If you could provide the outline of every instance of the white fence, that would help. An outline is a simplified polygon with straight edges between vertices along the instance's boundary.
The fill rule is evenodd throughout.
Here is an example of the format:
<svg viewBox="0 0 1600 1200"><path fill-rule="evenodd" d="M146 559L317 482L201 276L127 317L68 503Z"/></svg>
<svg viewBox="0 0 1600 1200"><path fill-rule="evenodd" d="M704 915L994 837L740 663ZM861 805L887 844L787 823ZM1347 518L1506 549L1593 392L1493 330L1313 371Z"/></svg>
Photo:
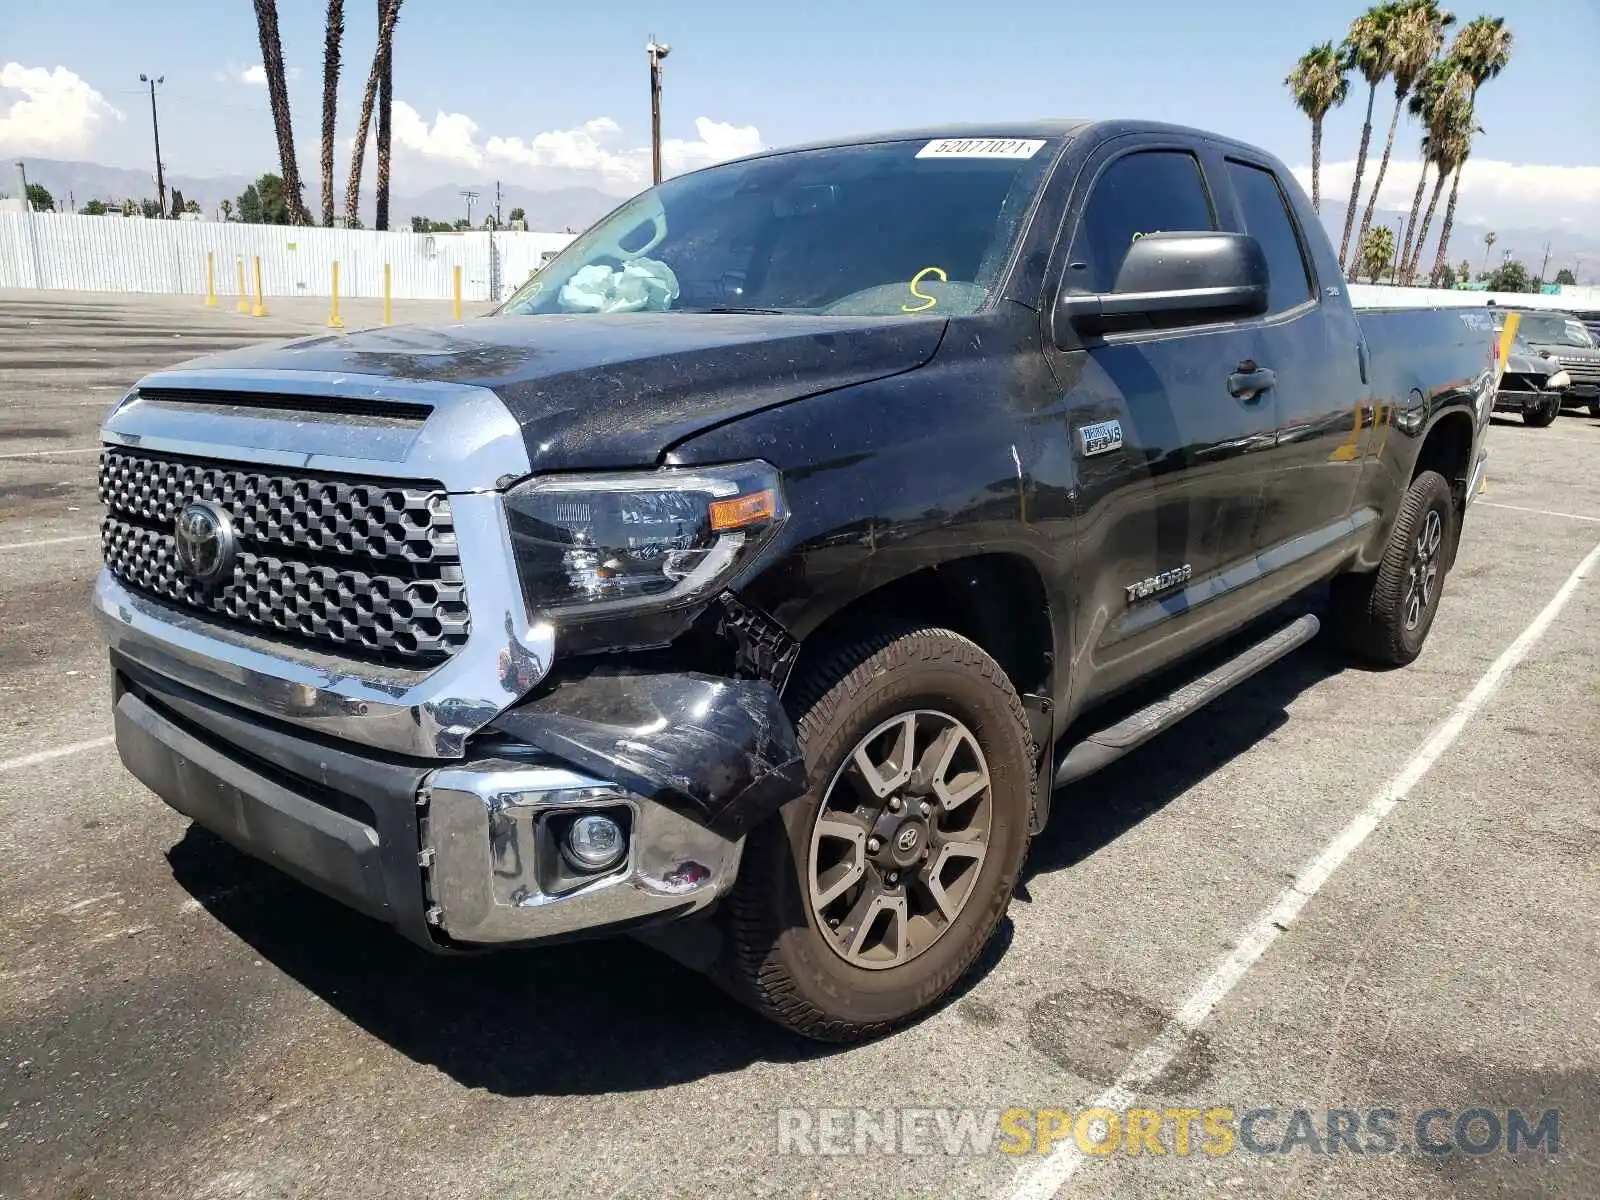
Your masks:
<svg viewBox="0 0 1600 1200"><path fill-rule="evenodd" d="M207 285L207 254L212 256L217 294L230 297L238 292L238 264L245 265L247 288L254 290L253 261L259 255L265 296L331 296L333 263L339 263L341 297L380 297L383 293L383 267L389 265L395 299L450 299L454 267L461 266L463 299L474 301L503 299L574 235L510 231L425 234L193 221L151 220L69 214L0 212L0 287L190 295L204 295Z"/></svg>
<svg viewBox="0 0 1600 1200"><path fill-rule="evenodd" d="M1374 285L1350 284L1348 289L1351 302L1359 308L1480 307L1492 302L1499 307L1587 312L1600 310L1600 288L1568 286L1559 294L1494 292L1459 289L1429 289Z"/></svg>

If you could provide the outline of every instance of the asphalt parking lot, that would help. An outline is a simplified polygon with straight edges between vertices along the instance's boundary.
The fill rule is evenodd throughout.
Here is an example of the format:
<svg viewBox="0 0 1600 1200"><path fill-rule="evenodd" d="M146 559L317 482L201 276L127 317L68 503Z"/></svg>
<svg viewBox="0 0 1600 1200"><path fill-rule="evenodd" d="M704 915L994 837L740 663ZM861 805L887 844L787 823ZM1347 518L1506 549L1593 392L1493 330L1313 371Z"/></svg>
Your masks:
<svg viewBox="0 0 1600 1200"><path fill-rule="evenodd" d="M1600 615L1600 421L1570 413L1544 431L1496 421L1487 489L1473 507L1427 650L1410 670L1384 673L1347 668L1320 642L1286 660L1112 769L1059 796L997 946L953 1001L921 1024L872 1045L843 1050L796 1041L649 949L623 940L472 960L436 959L194 830L124 773L111 746L106 663L86 608L98 555L95 430L104 409L143 372L207 350L319 328L320 305L289 302L259 321L185 300L50 296L0 292L0 710L0 1197L360 1198L513 1196L698 1197L1343 1196L1589 1196L1600 1193ZM1097 1104L1204 1112L1265 1110L1251 1150L1115 1154L946 1151L939 1122L1011 1107L1079 1112ZM1559 1114L1556 1147L1432 1154L1411 1142L1417 1114ZM861 1154L822 1108L857 1108L935 1131ZM1329 1133L1329 1109L1397 1113L1394 1153ZM1312 1137L1294 1136L1297 1108L1311 1113ZM401 317L446 315L438 305L400 309ZM347 303L352 326L375 314Z"/></svg>

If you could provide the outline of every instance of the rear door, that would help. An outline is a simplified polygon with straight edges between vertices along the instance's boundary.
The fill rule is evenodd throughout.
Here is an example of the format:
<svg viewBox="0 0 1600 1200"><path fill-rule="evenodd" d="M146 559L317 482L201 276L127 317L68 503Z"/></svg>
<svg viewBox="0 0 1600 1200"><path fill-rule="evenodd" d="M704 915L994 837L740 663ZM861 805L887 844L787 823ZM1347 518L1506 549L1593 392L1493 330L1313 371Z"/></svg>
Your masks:
<svg viewBox="0 0 1600 1200"><path fill-rule="evenodd" d="M1209 636L1227 615L1207 602L1230 590L1229 570L1251 556L1263 477L1255 464L1272 445L1277 422L1272 393L1229 392L1256 346L1256 330L1230 321L1122 332L1085 338L1081 349L1051 353L1064 393L1069 451L1076 459L1078 658L1074 665L1074 704L1121 686ZM1088 160L1076 183L1052 276L1065 291L1111 292L1128 247L1144 233L1217 230L1218 212L1197 145L1168 135L1139 135L1114 139Z"/></svg>
<svg viewBox="0 0 1600 1200"><path fill-rule="evenodd" d="M1297 211L1298 187L1278 174L1271 162L1229 147L1216 160L1233 208L1228 217L1260 243L1269 267L1270 295L1267 314L1248 323L1254 336L1249 356L1271 375L1277 426L1263 493L1256 542L1266 573L1303 562L1307 557L1339 552L1338 539L1346 533L1362 466L1367 387L1361 376L1361 334L1347 303L1322 296L1301 220L1312 216Z"/></svg>

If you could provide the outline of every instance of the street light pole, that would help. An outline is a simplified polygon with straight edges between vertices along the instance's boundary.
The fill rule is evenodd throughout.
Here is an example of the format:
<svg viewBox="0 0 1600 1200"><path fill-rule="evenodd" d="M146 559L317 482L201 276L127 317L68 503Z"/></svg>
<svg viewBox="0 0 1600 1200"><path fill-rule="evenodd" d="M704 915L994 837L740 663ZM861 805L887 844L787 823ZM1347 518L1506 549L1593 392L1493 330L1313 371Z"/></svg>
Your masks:
<svg viewBox="0 0 1600 1200"><path fill-rule="evenodd" d="M660 109L661 81L661 60L669 55L670 45L657 43L652 33L646 47L650 65L651 119L652 123L652 176L654 184L660 184L662 180Z"/></svg>
<svg viewBox="0 0 1600 1200"><path fill-rule="evenodd" d="M167 215L163 169L159 141L159 129L155 90L158 84L164 83L164 76L150 77L141 72L139 79L149 85L156 163L156 180L158 191L158 203L162 216Z"/></svg>

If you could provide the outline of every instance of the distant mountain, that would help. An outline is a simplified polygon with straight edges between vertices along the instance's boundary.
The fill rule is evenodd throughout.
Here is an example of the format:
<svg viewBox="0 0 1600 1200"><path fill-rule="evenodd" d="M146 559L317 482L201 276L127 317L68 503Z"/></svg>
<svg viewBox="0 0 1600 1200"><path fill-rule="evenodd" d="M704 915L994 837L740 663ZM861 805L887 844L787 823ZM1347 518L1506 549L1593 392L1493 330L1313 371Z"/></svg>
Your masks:
<svg viewBox="0 0 1600 1200"><path fill-rule="evenodd" d="M25 159L28 182L43 185L54 197L59 210L80 209L90 198L119 203L122 199L155 197L153 172L72 161ZM583 229L620 203L620 198L589 187L569 187L542 191L513 185L503 188L501 210L506 219L513 208L523 207L530 230L551 232ZM414 214L450 221L466 215L466 202L459 192L468 187L480 193L473 204L473 221L478 224L494 205L493 186L475 183L442 185L416 194L394 193L391 199L392 224L405 229ZM206 214L214 214L223 198L234 202L253 178L230 176L200 178L182 175L167 175L167 188L180 190L186 200L196 200ZM370 227L374 217L370 186L363 190L362 219ZM0 192L16 192L13 174L0 181ZM315 208L314 181L307 188L307 204Z"/></svg>
<svg viewBox="0 0 1600 1200"><path fill-rule="evenodd" d="M1551 280L1562 267L1574 270L1580 283L1598 283L1596 258L1600 255L1600 236L1557 229L1530 227L1496 227L1497 240L1486 256L1489 268L1497 266L1506 252L1524 264L1532 275L1538 275L1548 243L1550 255L1545 277ZM1486 259L1483 237L1487 226L1466 224L1458 220L1452 230L1449 257L1452 266L1467 260L1475 277L1484 267ZM1347 206L1324 199L1320 216L1337 253L1343 232ZM1429 227L1423 274L1431 270L1444 217L1442 200ZM1410 216L1409 212L1379 210L1374 212L1374 221L1402 231ZM1359 235L1361 214L1358 210L1352 241Z"/></svg>
<svg viewBox="0 0 1600 1200"><path fill-rule="evenodd" d="M28 158L24 160L28 181L44 186L54 196L58 210L67 211L70 202L74 211L93 198L117 203L126 198L141 199L154 198L156 191L152 171L110 167L92 163ZM238 176L200 178L181 175L168 175L165 181L168 188L180 190L186 200L194 199L207 213L212 212L224 197L234 201L251 180ZM5 183L10 186L12 177L8 176Z"/></svg>
<svg viewBox="0 0 1600 1200"><path fill-rule="evenodd" d="M570 227L574 231L581 231L620 204L622 198L590 188L572 187L544 191L509 185L502 188L501 215L507 220L513 208L524 208L529 230L560 232ZM393 197L392 208L406 220L413 215L424 215L437 220L453 220L466 216L466 201L459 193L467 187L480 193L473 201L473 222L478 225L494 205L493 187L475 183L470 185L452 184L439 186L417 194Z"/></svg>

